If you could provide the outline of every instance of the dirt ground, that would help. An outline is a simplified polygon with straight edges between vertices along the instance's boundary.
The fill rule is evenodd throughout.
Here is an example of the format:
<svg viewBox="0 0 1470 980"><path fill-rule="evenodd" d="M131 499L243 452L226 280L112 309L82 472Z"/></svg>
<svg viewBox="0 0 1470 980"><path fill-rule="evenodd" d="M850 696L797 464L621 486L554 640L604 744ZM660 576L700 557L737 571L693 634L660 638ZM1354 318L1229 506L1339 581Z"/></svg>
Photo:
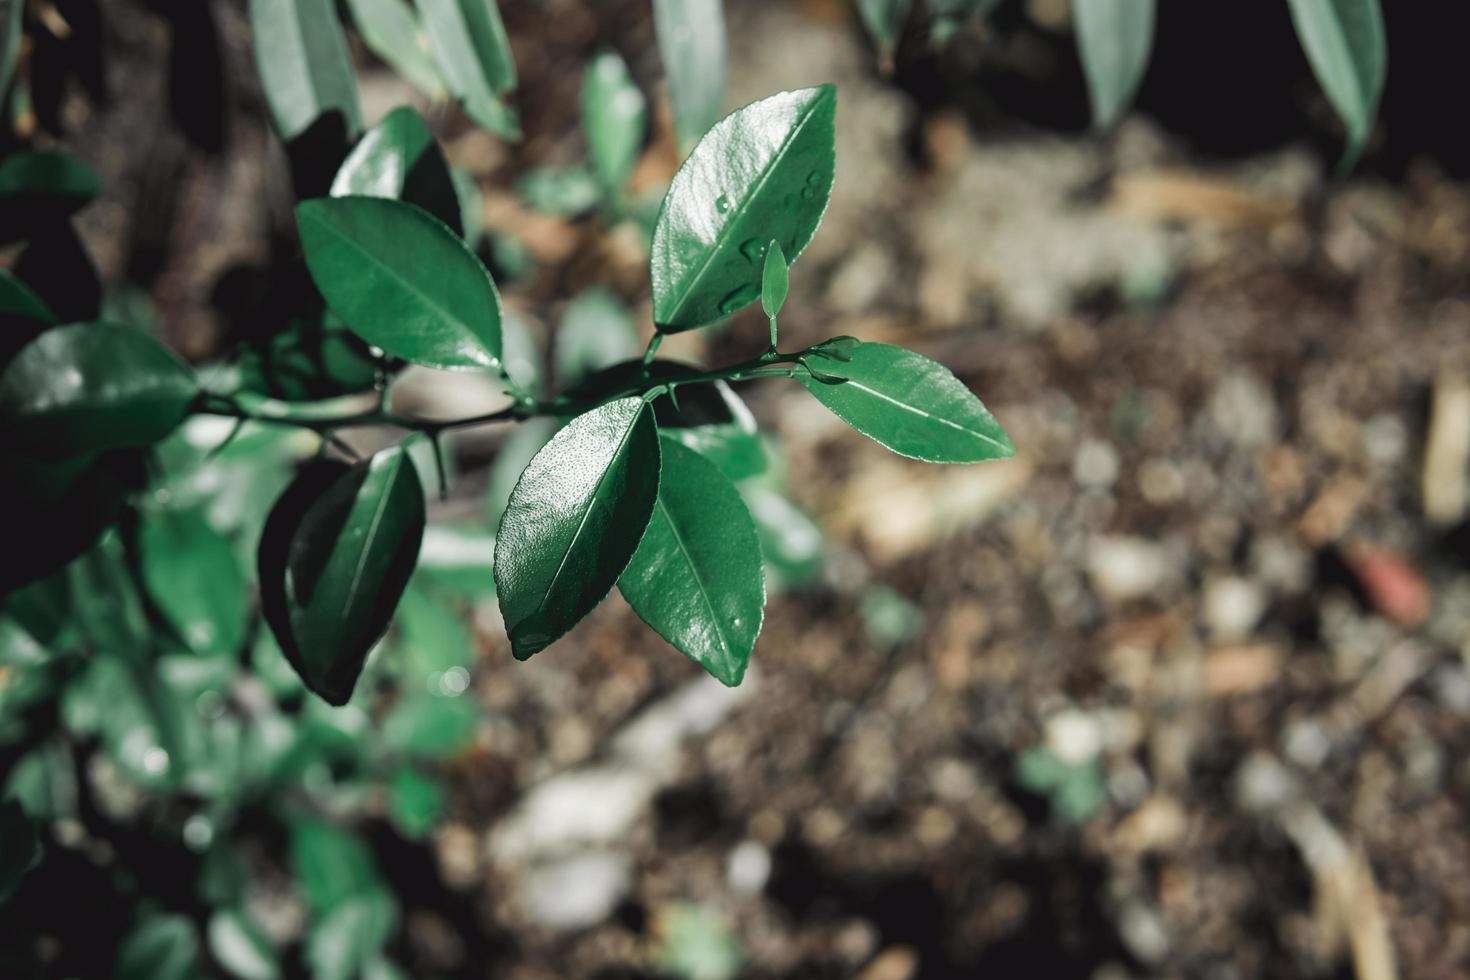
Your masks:
<svg viewBox="0 0 1470 980"><path fill-rule="evenodd" d="M1162 128L1146 111L1106 138L1028 119L985 94L964 50L884 79L841 5L813 3L731 3L731 104L818 80L839 83L838 179L827 222L797 267L783 328L796 343L842 333L906 343L950 365L1004 422L1020 451L1010 463L952 469L902 461L846 430L803 393L769 384L742 392L785 445L794 497L828 529L828 566L816 586L774 595L747 686L727 696L649 634L616 597L534 663L513 662L491 601L480 611L474 688L485 709L476 749L454 762L450 820L427 848L387 842L409 912L398 958L418 976L627 977L648 975L689 902L734 935L750 977L1286 977L1470 977L1470 488L1470 195L1428 158L1336 178L1331 140L1287 139L1245 152L1202 154L1192 134ZM283 160L264 134L239 5L222 4L233 148L202 155L118 95L112 109L80 120L76 145L107 172L112 196L85 228L104 274L141 277L181 347L204 355L223 330L214 289L226 269L264 260L287 215ZM536 276L503 292L532 324L552 322L575 286L607 281L647 311L641 257L621 232L522 213L508 189L524 167L577 157L575 57L612 43L654 95L661 75L642 3L504 3L522 76L525 144L506 148L438 113L451 159L480 173L491 226L515 230L538 261ZM160 38L143 17L123 23L118 77L165 97L150 61ZM703 354L732 359L762 345L764 325L741 318ZM1061 40L1028 55L1025 33L990 39L1001 66L1054 56ZM673 165L665 121L639 171L653 185ZM406 96L379 72L364 85L369 116ZM177 208L162 216L141 206L181 187Z"/></svg>

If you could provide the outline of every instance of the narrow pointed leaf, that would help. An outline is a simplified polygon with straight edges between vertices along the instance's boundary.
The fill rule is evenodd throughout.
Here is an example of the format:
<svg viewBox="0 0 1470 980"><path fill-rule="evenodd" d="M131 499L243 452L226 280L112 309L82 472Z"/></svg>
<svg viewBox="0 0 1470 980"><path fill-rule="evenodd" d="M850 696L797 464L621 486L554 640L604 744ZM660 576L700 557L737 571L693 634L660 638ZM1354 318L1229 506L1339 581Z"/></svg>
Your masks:
<svg viewBox="0 0 1470 980"><path fill-rule="evenodd" d="M810 241L828 203L834 170L836 88L828 85L775 95L735 111L709 131L674 177L658 218L650 251L655 321L663 332L677 332L711 323L752 303L760 296L764 251L770 239L778 240L789 261L794 261Z"/></svg>
<svg viewBox="0 0 1470 980"><path fill-rule="evenodd" d="M661 448L662 467L656 504L639 547L618 581L620 591L640 617L663 638L727 686L740 684L763 620L765 589L759 541L754 523L734 484L713 464L685 446L664 437Z"/></svg>
<svg viewBox="0 0 1470 980"><path fill-rule="evenodd" d="M891 59L909 16L913 0L858 0L857 4L860 16L864 26L885 62Z"/></svg>
<svg viewBox="0 0 1470 980"><path fill-rule="evenodd" d="M912 351L886 344L863 343L849 349L849 362L813 357L822 373L838 383L798 376L806 388L827 407L854 428L900 455L931 462L964 463L1006 458L1014 454L1013 446L998 422L975 395L945 367Z"/></svg>
<svg viewBox="0 0 1470 980"><path fill-rule="evenodd" d="M761 298L763 310L768 317L777 317L783 306L789 289L789 269L781 246L778 241L772 240L767 247L763 269Z"/></svg>
<svg viewBox="0 0 1470 980"><path fill-rule="evenodd" d="M461 101L470 117L489 130L511 139L519 138L519 128L514 115L503 103L502 96L516 86L516 70L506 34L495 0L415 0L436 61L450 91Z"/></svg>
<svg viewBox="0 0 1470 980"><path fill-rule="evenodd" d="M15 318L53 325L59 322L55 313L32 289L9 272L0 269L0 323Z"/></svg>
<svg viewBox="0 0 1470 980"><path fill-rule="evenodd" d="M458 235L463 236L462 216L454 183L440 147L417 112L408 106L393 109L381 122L366 132L340 168L331 188L331 197L360 196L401 200L418 206L447 225Z"/></svg>
<svg viewBox="0 0 1470 980"><path fill-rule="evenodd" d="M408 0L347 0L353 21L366 46L415 87L433 99L442 95L444 87L431 53L427 36Z"/></svg>
<svg viewBox="0 0 1470 980"><path fill-rule="evenodd" d="M567 632L607 594L634 553L648 523L659 485L659 443L652 410L640 398L625 398L605 404L576 418L535 455L513 490L500 525L495 552L495 577L500 605L516 658L527 659Z"/></svg>
<svg viewBox="0 0 1470 980"><path fill-rule="evenodd" d="M166 437L183 419L198 390L192 371L175 355L145 335L129 328L93 323L62 326L44 332L24 346L0 374L0 443L48 457L150 445Z"/></svg>
<svg viewBox="0 0 1470 980"><path fill-rule="evenodd" d="M227 655L238 651L244 642L247 617L247 586L233 543L209 524L201 511L165 511L150 514L143 522L139 537L142 577L150 596L191 650L198 655Z"/></svg>
<svg viewBox="0 0 1470 980"><path fill-rule="evenodd" d="M1379 0L1290 0L1290 8L1295 28L1313 70L1329 101L1346 126L1349 145L1344 162L1351 163L1359 155L1371 129L1381 96L1387 72L1387 46Z"/></svg>
<svg viewBox="0 0 1470 980"><path fill-rule="evenodd" d="M668 87L673 106L676 135L681 149L685 151L699 140L720 117L724 107L728 51L722 0L653 0L655 28L659 52L668 78Z"/></svg>
<svg viewBox="0 0 1470 980"><path fill-rule="evenodd" d="M582 119L593 167L607 193L614 194L621 190L631 173L643 143L647 121L647 101L632 79L625 62L616 54L606 51L593 59L584 72L582 94Z"/></svg>
<svg viewBox="0 0 1470 980"><path fill-rule="evenodd" d="M307 201L297 207L297 217L308 269L327 303L359 337L393 355L431 367L448 368L496 367L501 357L501 308L498 294L484 266L452 230L416 206L392 200L355 196Z"/></svg>
<svg viewBox="0 0 1470 980"><path fill-rule="evenodd" d="M349 138L362 128L356 82L342 29L335 12L333 0L249 0L256 63L278 133L285 143L296 139L327 113L339 113Z"/></svg>
<svg viewBox="0 0 1470 980"><path fill-rule="evenodd" d="M1152 48L1155 16L1155 0L1071 0L1078 47L1088 85L1095 127L1103 128L1112 124L1133 98L1146 70Z"/></svg>

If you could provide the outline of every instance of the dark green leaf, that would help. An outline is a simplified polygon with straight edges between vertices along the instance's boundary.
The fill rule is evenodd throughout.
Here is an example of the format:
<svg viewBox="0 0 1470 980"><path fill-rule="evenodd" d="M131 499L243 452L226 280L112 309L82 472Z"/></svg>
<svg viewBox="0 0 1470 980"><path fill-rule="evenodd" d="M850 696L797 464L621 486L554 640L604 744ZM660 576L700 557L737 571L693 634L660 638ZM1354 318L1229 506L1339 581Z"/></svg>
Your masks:
<svg viewBox="0 0 1470 980"><path fill-rule="evenodd" d="M0 563L0 595L55 573L94 545L103 531L119 517L130 486L128 470L134 468L116 459L86 455L47 462L21 454L0 452L0 485L5 486L10 506L0 511L0 539L8 543L7 561Z"/></svg>
<svg viewBox="0 0 1470 980"><path fill-rule="evenodd" d="M153 512L146 517L140 530L141 572L150 596L191 650L200 655L236 653L244 642L248 608L247 584L233 543L209 524L201 510Z"/></svg>
<svg viewBox="0 0 1470 980"><path fill-rule="evenodd" d="M0 156L0 245L32 237L53 227L83 207L101 193L101 179L92 168L73 156L53 151L19 150Z"/></svg>
<svg viewBox="0 0 1470 980"><path fill-rule="evenodd" d="M704 135L720 116L724 105L727 67L727 43L722 0L654 0L655 27L660 55L664 65L674 109L675 129L681 151L686 151Z"/></svg>
<svg viewBox="0 0 1470 980"><path fill-rule="evenodd" d="M318 915L324 915L353 896L372 893L381 888L381 880L371 852L362 837L319 819L302 819L292 824L290 831L290 853L295 874L311 910Z"/></svg>
<svg viewBox="0 0 1470 980"><path fill-rule="evenodd" d="M655 409L668 409L658 418L662 434L699 453L715 465L731 480L742 480L765 471L768 462L755 420L739 396L724 381L711 384L680 388L679 393L680 411L674 411L668 399L660 399ZM704 402L711 396L720 400L720 409Z"/></svg>
<svg viewBox="0 0 1470 980"><path fill-rule="evenodd" d="M47 324L54 324L58 322L56 315L43 300L39 297L24 283L5 270L0 270L0 321L16 318L32 320Z"/></svg>
<svg viewBox="0 0 1470 980"><path fill-rule="evenodd" d="M461 101L470 117L489 130L511 139L519 138L519 128L514 115L502 102L501 96L516 86L516 71L508 41L495 0L415 0L441 72L451 92Z"/></svg>
<svg viewBox="0 0 1470 980"><path fill-rule="evenodd" d="M584 71L582 94L582 120L592 165L608 195L617 195L629 178L642 146L647 124L647 101L631 78L626 63L615 53L605 52L593 59Z"/></svg>
<svg viewBox="0 0 1470 980"><path fill-rule="evenodd" d="M1368 137L1384 86L1387 68L1387 46L1379 0L1290 0L1289 4L1296 31L1319 83L1347 129L1348 143L1345 162L1355 161Z"/></svg>
<svg viewBox="0 0 1470 980"><path fill-rule="evenodd" d="M1155 0L1072 0L1072 9L1079 52L1088 84L1094 123L1098 127L1110 126L1132 99L1146 70L1152 46L1155 15Z"/></svg>
<svg viewBox="0 0 1470 980"><path fill-rule="evenodd" d="M931 462L962 463L1007 458L1014 454L1012 443L994 417L964 384L940 364L918 354L892 345L864 342L848 350L851 360L846 362L817 356L810 358L815 369L841 383L826 383L816 378L797 376L815 397L854 428L900 455Z"/></svg>
<svg viewBox="0 0 1470 980"><path fill-rule="evenodd" d="M568 385L578 383L587 375L632 358L638 353L638 338L633 319L626 306L616 295L605 289L595 287L583 291L568 304L556 331L554 349L557 374L562 383Z"/></svg>
<svg viewBox="0 0 1470 980"><path fill-rule="evenodd" d="M640 398L623 398L583 414L559 432L530 462L512 493L497 536L495 575L500 605L516 658L525 660L568 631L606 595L633 554L648 523L659 485L659 444L652 410Z"/></svg>
<svg viewBox="0 0 1470 980"><path fill-rule="evenodd" d="M0 903L9 898L14 892L23 876L41 860L41 846L35 827L30 818L18 803L13 800L5 800L0 806Z"/></svg>
<svg viewBox="0 0 1470 980"><path fill-rule="evenodd" d="M192 980L199 976L199 941L192 924L183 915L155 915L142 920L126 938L119 949L113 975L118 980Z"/></svg>
<svg viewBox="0 0 1470 980"><path fill-rule="evenodd" d="M414 769L405 767L395 771L390 779L388 809L390 819L407 838L420 839L427 835L437 824L443 809L444 789L439 781Z"/></svg>
<svg viewBox="0 0 1470 980"><path fill-rule="evenodd" d="M331 0L249 0L256 62L278 133L284 142L291 142L308 130L321 117L332 112L339 116L349 139L362 128L356 82L342 29Z"/></svg>
<svg viewBox="0 0 1470 980"><path fill-rule="evenodd" d="M374 357L369 345L348 329L337 315L326 309L318 316L304 315L291 321L280 331L246 348L240 359L241 387L288 401L308 401L371 390L384 370L391 369L382 358Z"/></svg>
<svg viewBox="0 0 1470 980"><path fill-rule="evenodd" d="M363 339L396 356L435 368L496 367L501 355L501 309L498 293L483 265L451 230L416 206L397 201L365 197L308 200L296 208L306 260L313 279L333 310Z"/></svg>
<svg viewBox="0 0 1470 980"><path fill-rule="evenodd" d="M638 615L666 640L727 686L737 686L743 677L763 619L765 591L759 544L754 524L733 483L711 463L682 444L663 439L659 488L656 504L639 547L618 581L619 589Z"/></svg>
<svg viewBox="0 0 1470 980"><path fill-rule="evenodd" d="M353 20L365 44L406 80L432 98L437 98L443 93L443 85L433 60L426 35L406 0L347 0Z"/></svg>
<svg viewBox="0 0 1470 980"><path fill-rule="evenodd" d="M328 465L308 468L282 496L262 533L259 560L263 609L281 647L308 687L332 705L342 705L349 699L369 651L385 631L412 572L421 543L425 521L425 504L419 476L402 445L383 451L343 472Z"/></svg>
<svg viewBox="0 0 1470 980"><path fill-rule="evenodd" d="M331 189L333 198L354 195L400 200L417 205L450 227L458 235L463 235L462 216L453 180L440 148L418 113L410 107L399 107L390 112L381 122L366 132L338 171ZM396 5L402 0L390 0Z"/></svg>
<svg viewBox="0 0 1470 980"><path fill-rule="evenodd" d="M836 89L828 85L771 96L732 113L710 130L676 174L662 206L651 247L654 317L661 331L676 332L711 323L750 304L760 296L763 255L770 239L778 240L790 262L807 246L821 219L830 194L834 169Z"/></svg>
<svg viewBox="0 0 1470 980"><path fill-rule="evenodd" d="M773 240L767 245L763 268L761 301L764 313L771 318L777 317L786 299L789 288L788 265L779 241Z"/></svg>
<svg viewBox="0 0 1470 980"><path fill-rule="evenodd" d="M587 167L580 165L540 167L526 172L517 182L516 191L529 208L548 214L567 217L576 217L595 208L603 196L603 189L594 175Z"/></svg>
<svg viewBox="0 0 1470 980"><path fill-rule="evenodd" d="M275 980L282 975L279 962L269 940L243 911L231 909L216 911L209 920L207 938L210 952L229 973L240 980Z"/></svg>
<svg viewBox="0 0 1470 980"><path fill-rule="evenodd" d="M864 26L885 62L890 62L895 48L901 36L911 10L912 0L858 0L857 6Z"/></svg>
<svg viewBox="0 0 1470 980"><path fill-rule="evenodd" d="M533 458L559 429L556 420L544 417L531 419L516 427L500 447L491 468L486 497L486 516L492 526L498 527L511 495L522 472Z"/></svg>
<svg viewBox="0 0 1470 980"><path fill-rule="evenodd" d="M353 980L361 975L368 962L378 957L394 929L395 908L391 897L382 890L353 896L331 910L312 930L307 943L306 958L311 967L313 980Z"/></svg>
<svg viewBox="0 0 1470 980"><path fill-rule="evenodd" d="M118 448L148 446L167 436L183 419L198 390L193 374L183 362L151 338L129 328L94 323L69 325L48 330L27 344L0 373L0 426L6 433L1 442L23 450L52 457Z"/></svg>

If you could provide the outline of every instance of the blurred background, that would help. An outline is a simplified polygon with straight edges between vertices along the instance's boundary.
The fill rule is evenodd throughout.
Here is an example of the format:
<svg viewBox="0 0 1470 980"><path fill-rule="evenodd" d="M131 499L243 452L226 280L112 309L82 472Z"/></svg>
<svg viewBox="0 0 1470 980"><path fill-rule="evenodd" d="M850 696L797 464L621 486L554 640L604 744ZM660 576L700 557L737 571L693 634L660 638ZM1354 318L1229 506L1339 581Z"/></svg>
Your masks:
<svg viewBox="0 0 1470 980"><path fill-rule="evenodd" d="M218 910L231 909L281 954L275 969L302 976L323 893L368 875L394 896L385 954L409 977L858 977L873 980L955 977L1460 977L1470 975L1470 275L1470 149L1454 110L1470 13L1454 5L1397 4L1386 11L1390 65L1383 107L1361 164L1338 173L1344 137L1293 34L1286 4L1160 4L1155 51L1134 107L1110 133L1095 134L1064 0L1015 0L937 44L914 22L886 65L843 0L730 0L728 109L781 90L832 81L839 87L837 179L824 224L794 270L782 337L794 346L840 333L910 345L954 369L1002 420L1020 452L1004 463L948 468L904 461L850 431L796 386L748 384L740 392L781 445L783 498L757 495L776 584L749 678L727 691L662 643L615 597L531 664L512 661L489 584L444 582L431 610L412 592L380 659L421 665L434 699L407 716L390 696L338 709L281 696L292 680L257 651L251 680L226 680L246 764L284 743L311 763L226 808L206 785L159 794L127 769L127 733L107 731L108 681L42 737L6 738L8 790L45 800L47 857L0 915L9 960L38 975L103 976L143 909L206 935L203 970L243 976ZM140 312L192 360L214 358L269 302L268 270L295 257L291 171L267 120L243 2L210 2L198 32L182 32L144 0L54 3L57 77L32 80L38 120L104 176L105 194L76 220L109 302ZM597 286L651 331L645 231L635 222L573 216L535 175L586 158L577 104L586 58L614 49L650 102L650 136L631 183L655 203L679 162L650 6L641 0L504 0L524 140L501 141L419 95L352 38L366 123L405 103L424 111L451 162L478 185L489 261L534 376L572 297ZM494 428L454 445L460 475L430 521L452 526L509 491L494 461L517 450ZM423 414L468 414L496 401L471 379L409 371L395 400ZM713 363L763 350L765 322L750 309L721 329L674 336L663 353Z"/></svg>

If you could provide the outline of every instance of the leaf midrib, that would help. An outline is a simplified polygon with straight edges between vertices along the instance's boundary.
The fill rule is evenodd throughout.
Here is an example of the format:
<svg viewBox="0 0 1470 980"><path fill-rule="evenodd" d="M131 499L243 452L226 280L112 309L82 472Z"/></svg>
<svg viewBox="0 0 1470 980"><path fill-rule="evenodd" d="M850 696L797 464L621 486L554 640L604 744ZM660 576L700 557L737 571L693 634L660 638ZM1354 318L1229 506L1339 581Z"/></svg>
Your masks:
<svg viewBox="0 0 1470 980"><path fill-rule="evenodd" d="M990 436L897 399L858 381L849 379L843 383L852 386L877 398L899 407L901 409L975 437L988 443L1003 451L1008 450L1005 444Z"/></svg>
<svg viewBox="0 0 1470 980"><path fill-rule="evenodd" d="M713 264L717 255L723 250L733 228L744 220L753 201L759 197L765 186L784 159L791 146L802 132L818 105L831 94L828 89L818 89L818 95L808 104L755 184L753 189L722 228L698 269L688 280L688 285L680 291L669 320L672 325L677 324L691 293ZM794 262L795 254L787 259Z"/></svg>
<svg viewBox="0 0 1470 980"><path fill-rule="evenodd" d="M312 219L355 252L369 261L389 278L399 283L455 329L458 333L468 336L489 359L488 363L481 362L480 366L492 368L499 364L500 358L486 348L484 340L463 320L451 310L436 302L416 285L340 229L333 223L319 216Z"/></svg>
<svg viewBox="0 0 1470 980"><path fill-rule="evenodd" d="M344 635L348 609L354 604L366 563L373 546L389 501L401 471L402 456L393 462L392 471L387 477L383 491L380 495L361 548L359 552L352 579L349 584L346 600L342 605L337 619L338 635Z"/></svg>
<svg viewBox="0 0 1470 980"><path fill-rule="evenodd" d="M663 501L660 497L655 503L655 507L662 515L690 571L706 607L725 656L724 666L728 667L733 659L731 644L729 639L725 634L724 625L713 602L698 565L694 560L676 524Z"/></svg>

